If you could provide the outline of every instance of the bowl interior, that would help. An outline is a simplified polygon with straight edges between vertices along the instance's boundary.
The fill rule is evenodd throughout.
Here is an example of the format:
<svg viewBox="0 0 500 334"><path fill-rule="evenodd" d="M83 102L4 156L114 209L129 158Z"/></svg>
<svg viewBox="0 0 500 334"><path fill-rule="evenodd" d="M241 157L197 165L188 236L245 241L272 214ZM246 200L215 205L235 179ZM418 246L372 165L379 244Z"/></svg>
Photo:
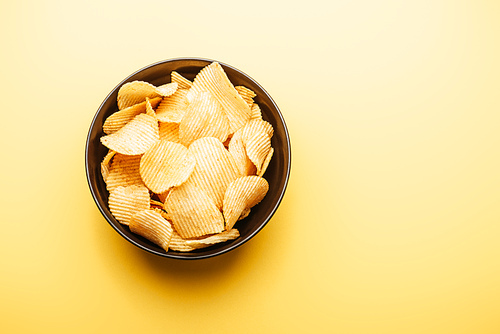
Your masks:
<svg viewBox="0 0 500 334"><path fill-rule="evenodd" d="M205 66L213 61L206 59L178 58L155 63L132 74L115 87L102 103L93 120L88 135L86 149L86 164L87 178L91 192L98 207L111 226L126 239L133 244L147 251L164 257L183 259L199 259L219 255L237 247L247 241L263 228L275 212L283 197L289 177L291 162L290 141L285 122L277 106L269 95L258 83L242 72L226 64L219 62L234 85L243 85L251 89L257 94L255 101L261 107L263 119L269 122L275 128L271 143L275 151L264 177L269 182L269 190L264 200L252 209L250 215L242 221L237 222L235 226L240 232L240 237L232 241L216 245L203 249L185 253L172 251L166 252L160 247L141 237L131 232L128 227L121 224L113 217L108 207L108 192L101 175L100 164L107 152L107 148L100 143L100 137L104 135L102 126L107 117L118 110L117 103L117 94L119 89L124 83L136 80L146 81L156 86L170 82L170 73L174 70L191 80Z"/></svg>

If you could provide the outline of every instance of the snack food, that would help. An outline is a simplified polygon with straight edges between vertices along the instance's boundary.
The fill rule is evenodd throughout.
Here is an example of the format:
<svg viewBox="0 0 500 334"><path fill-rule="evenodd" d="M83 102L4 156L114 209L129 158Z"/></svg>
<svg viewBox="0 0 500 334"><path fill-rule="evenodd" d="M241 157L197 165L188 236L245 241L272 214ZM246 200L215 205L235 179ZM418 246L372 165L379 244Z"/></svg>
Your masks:
<svg viewBox="0 0 500 334"><path fill-rule="evenodd" d="M135 81L124 84L118 92L118 110L105 121L101 143L110 150L101 164L103 178L110 193L108 204L112 213L121 224L128 225L131 231L158 245L167 252L182 252L191 251L238 238L237 221L245 219L250 213L250 209L261 201L267 193L269 186L263 176L273 154L271 143L273 127L263 119L253 91L246 87L233 85L219 63L215 62L200 70L192 82L176 71L169 73L172 80L157 87L147 82Z"/></svg>

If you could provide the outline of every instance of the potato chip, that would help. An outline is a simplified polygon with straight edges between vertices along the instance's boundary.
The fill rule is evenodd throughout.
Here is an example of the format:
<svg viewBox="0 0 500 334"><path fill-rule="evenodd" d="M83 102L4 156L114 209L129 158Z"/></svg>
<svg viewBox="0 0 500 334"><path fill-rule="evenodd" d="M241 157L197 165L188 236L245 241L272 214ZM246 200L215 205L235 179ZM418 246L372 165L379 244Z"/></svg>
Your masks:
<svg viewBox="0 0 500 334"><path fill-rule="evenodd" d="M182 238L190 238L197 237L208 234L218 233L224 230L224 220L222 214L211 199L206 193L191 182L185 182L180 186L173 189L167 198L164 207L167 212L171 215L172 222L176 230Z"/></svg>
<svg viewBox="0 0 500 334"><path fill-rule="evenodd" d="M106 182L109 172L110 162L114 156L116 152L112 150L109 150L108 152L101 163L101 172L104 182Z"/></svg>
<svg viewBox="0 0 500 334"><path fill-rule="evenodd" d="M182 238L174 229L170 242L169 247L170 250L181 252L189 252L195 250L195 248L187 245L186 239Z"/></svg>
<svg viewBox="0 0 500 334"><path fill-rule="evenodd" d="M226 231L203 238L198 239L186 240L186 244L191 247L197 249L203 248L211 246L215 244L224 242L238 238L240 235L238 229L230 229L232 230Z"/></svg>
<svg viewBox="0 0 500 334"><path fill-rule="evenodd" d="M134 105L145 101L146 97L150 98L150 99L161 96L156 87L149 83L142 81L134 81L123 84L118 91L117 102L119 110L121 110Z"/></svg>
<svg viewBox="0 0 500 334"><path fill-rule="evenodd" d="M263 164L267 157L271 148L271 140L267 134L263 132L257 132L245 142L245 148L249 159L253 162L256 167L257 171L257 175L261 174Z"/></svg>
<svg viewBox="0 0 500 334"><path fill-rule="evenodd" d="M245 208L238 219L238 221L241 220L245 219L250 214L251 210L250 208L246 208L246 210Z"/></svg>
<svg viewBox="0 0 500 334"><path fill-rule="evenodd" d="M172 187L180 185L187 180L193 170L195 163L195 159L189 152L187 148L180 144L171 142L164 140L160 140L149 149L142 157L140 163L140 174L147 187L155 193L160 194Z"/></svg>
<svg viewBox="0 0 500 334"><path fill-rule="evenodd" d="M173 95L163 98L156 110L156 117L159 121L164 122L172 122L179 123L183 117L186 112L189 102L186 96L188 91L189 90L183 89L178 89Z"/></svg>
<svg viewBox="0 0 500 334"><path fill-rule="evenodd" d="M260 107L257 103L253 103L253 104L251 107L251 113L250 120L257 119L261 119L262 121L262 113Z"/></svg>
<svg viewBox="0 0 500 334"><path fill-rule="evenodd" d="M244 86L235 86L235 88L236 90L243 99L248 105L251 108L254 102L253 98L256 96L255 92Z"/></svg>
<svg viewBox="0 0 500 334"><path fill-rule="evenodd" d="M109 170L109 174L106 182L108 191L110 191L115 188L119 186L138 185L144 185L139 172L139 166L141 158L141 155L125 155L117 153L114 157L110 166Z"/></svg>
<svg viewBox="0 0 500 334"><path fill-rule="evenodd" d="M265 196L269 188L268 182L264 178L257 176L245 176L237 179L230 184L224 196L223 211L226 226L226 230L230 230L245 210L251 208L260 202Z"/></svg>
<svg viewBox="0 0 500 334"><path fill-rule="evenodd" d="M228 150L233 156L237 167L239 171L239 176L243 176L252 175L256 174L257 169L253 163L248 157L242 138L242 129L235 132L230 141L228 146Z"/></svg>
<svg viewBox="0 0 500 334"><path fill-rule="evenodd" d="M233 157L225 148L221 142L217 139L212 137L204 137L195 141L190 145L189 150L193 155L196 161L195 167L190 177L187 182L192 182L209 196L220 210L222 208L224 194L228 185L239 176L239 172Z"/></svg>
<svg viewBox="0 0 500 334"><path fill-rule="evenodd" d="M108 202L109 208L114 217L122 224L128 225L131 217L137 212L150 208L150 198L149 191L144 185L133 185L129 186L120 186L110 191Z"/></svg>
<svg viewBox="0 0 500 334"><path fill-rule="evenodd" d="M154 110L149 98L147 96L146 99L146 114L148 115L156 118L156 114L155 110Z"/></svg>
<svg viewBox="0 0 500 334"><path fill-rule="evenodd" d="M133 119L118 131L100 138L102 144L110 149L122 154L131 155L137 155L145 152L155 143L159 140L159 133L158 122L154 117L144 114L139 114Z"/></svg>
<svg viewBox="0 0 500 334"><path fill-rule="evenodd" d="M176 82L172 82L170 83L169 83L156 87L155 91L161 96L166 97L173 95L177 90L178 89L178 85Z"/></svg>
<svg viewBox="0 0 500 334"><path fill-rule="evenodd" d="M193 83L181 75L177 72L176 71L172 71L171 74L171 80L172 82L176 82L178 85L178 89L187 89L191 88L192 84Z"/></svg>
<svg viewBox="0 0 500 334"><path fill-rule="evenodd" d="M160 122L159 125L159 134L160 140L165 140L177 143L180 143L179 134L179 123L164 122Z"/></svg>
<svg viewBox="0 0 500 334"><path fill-rule="evenodd" d="M195 96L197 92L205 90L211 93L221 105L229 120L230 132L231 134L246 124L250 117L251 111L249 106L236 90L228 78L221 65L216 62L214 62L203 68L197 75L194 80L191 90L195 92Z"/></svg>
<svg viewBox="0 0 500 334"><path fill-rule="evenodd" d="M270 138L272 138L274 130L271 124L261 119L252 119L244 126L243 131L242 138L245 142L256 133L259 132L263 132L267 134Z"/></svg>
<svg viewBox="0 0 500 334"><path fill-rule="evenodd" d="M179 126L179 140L183 145L188 146L197 139L204 137L214 137L218 139L222 142L226 140L229 134L229 121L221 106L213 96L207 92L201 92L195 96L193 100L189 105L183 118Z"/></svg>
<svg viewBox="0 0 500 334"><path fill-rule="evenodd" d="M264 175L270 162L274 152L274 148L272 147L271 147L268 154L265 159L259 172L257 175L261 177Z"/></svg>
<svg viewBox="0 0 500 334"><path fill-rule="evenodd" d="M107 134L113 133L117 131L130 121L136 116L142 113L146 113L146 101L141 103L137 104L118 111L109 116L105 121L103 125L103 132ZM156 98L150 99L150 103L152 108L156 108L161 100L161 96Z"/></svg>
<svg viewBox="0 0 500 334"><path fill-rule="evenodd" d="M140 235L163 248L166 251L168 251L169 244L173 233L173 229L170 223L161 216L161 214L154 210L143 210L136 213L132 216L129 222L129 229L134 233Z"/></svg>

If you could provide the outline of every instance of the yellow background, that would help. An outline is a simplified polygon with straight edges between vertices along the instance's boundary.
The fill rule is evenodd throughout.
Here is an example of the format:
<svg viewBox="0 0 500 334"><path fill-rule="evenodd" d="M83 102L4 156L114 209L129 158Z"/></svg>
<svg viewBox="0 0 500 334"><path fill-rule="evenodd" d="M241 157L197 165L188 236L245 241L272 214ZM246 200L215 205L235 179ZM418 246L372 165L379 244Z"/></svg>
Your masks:
<svg viewBox="0 0 500 334"><path fill-rule="evenodd" d="M330 332L341 333L500 333L500 2L494 1L285 1L2 1L0 5L1 113L0 333L47 333L138 332L189 333L201 332L272 333ZM127 75L155 61L182 56L195 56L216 59L241 69L262 84L280 106L292 138L292 174L285 197L274 218L254 239L229 254L202 261L176 261L153 256L129 244L110 227L95 206L85 179L84 150L88 127L103 98Z"/></svg>

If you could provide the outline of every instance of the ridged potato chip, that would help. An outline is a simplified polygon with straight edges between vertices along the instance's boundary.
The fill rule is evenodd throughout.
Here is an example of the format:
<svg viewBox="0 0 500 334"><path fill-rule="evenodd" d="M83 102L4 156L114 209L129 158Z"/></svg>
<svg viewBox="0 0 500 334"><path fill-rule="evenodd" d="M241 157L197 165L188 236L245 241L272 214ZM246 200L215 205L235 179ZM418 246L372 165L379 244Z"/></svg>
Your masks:
<svg viewBox="0 0 500 334"><path fill-rule="evenodd" d="M257 103L253 103L253 104L251 107L251 113L250 120L257 119L261 119L262 121L262 115L260 107Z"/></svg>
<svg viewBox="0 0 500 334"><path fill-rule="evenodd" d="M195 250L195 248L188 245L187 244L187 240L183 238L174 230L170 241L169 248L171 250L181 252L189 252Z"/></svg>
<svg viewBox="0 0 500 334"><path fill-rule="evenodd" d="M274 130L271 124L261 119L253 119L246 123L245 125L242 131L243 131L243 140L246 141L257 132L263 132L267 134L270 138L272 138L274 131Z"/></svg>
<svg viewBox="0 0 500 334"><path fill-rule="evenodd" d="M235 88L236 90L245 101L248 105L251 108L254 102L253 98L256 96L255 92L244 86L235 86Z"/></svg>
<svg viewBox="0 0 500 334"><path fill-rule="evenodd" d="M188 89L178 89L173 95L163 98L159 104L156 110L156 117L159 121L164 122L172 122L179 123L182 119L188 107L189 103L187 96Z"/></svg>
<svg viewBox="0 0 500 334"><path fill-rule="evenodd" d="M103 125L103 132L107 134L113 133L117 131L130 121L136 116L142 113L145 113L147 108L146 101L134 105L118 111L109 116L105 121ZM152 108L156 108L161 101L161 97L157 97L149 100L150 104Z"/></svg>
<svg viewBox="0 0 500 334"><path fill-rule="evenodd" d="M239 176L239 172L233 157L225 148L221 142L217 139L212 137L204 137L195 141L190 145L189 150L193 155L196 161L196 164L191 176L187 182L193 183L208 195L216 205L217 208L222 209L224 194L228 185Z"/></svg>
<svg viewBox="0 0 500 334"><path fill-rule="evenodd" d="M244 211L251 208L260 202L265 196L269 188L268 182L264 178L257 176L245 176L237 179L230 184L224 196L223 211L226 226L226 230L231 230Z"/></svg>
<svg viewBox="0 0 500 334"><path fill-rule="evenodd" d="M173 95L177 90L178 89L178 85L176 82L172 82L170 83L169 83L156 87L155 91L161 96L165 97Z"/></svg>
<svg viewBox="0 0 500 334"><path fill-rule="evenodd" d="M133 185L129 186L120 186L110 191L108 202L109 208L114 217L122 224L128 225L131 217L138 212L150 208L150 196L149 191L144 185Z"/></svg>
<svg viewBox="0 0 500 334"><path fill-rule="evenodd" d="M139 166L141 158L141 155L125 155L117 153L114 157L111 164L109 169L109 173L106 181L108 192L119 186L140 185L144 185L141 177L139 171Z"/></svg>
<svg viewBox="0 0 500 334"><path fill-rule="evenodd" d="M266 133L262 132L257 132L245 142L245 147L247 154L249 158L255 165L257 170L257 174L261 174L263 164L267 157L271 148L271 139Z"/></svg>
<svg viewBox="0 0 500 334"><path fill-rule="evenodd" d="M271 147L266 157L258 174L257 175L261 177L264 175L269 165L274 152L274 148L272 147Z"/></svg>
<svg viewBox="0 0 500 334"><path fill-rule="evenodd" d="M249 158L246 152L245 145L242 138L242 129L240 129L234 133L228 145L228 150L233 156L237 167L239 171L239 176L243 176L252 175L256 174L257 169L253 163Z"/></svg>
<svg viewBox="0 0 500 334"><path fill-rule="evenodd" d="M154 85L143 81L134 81L123 84L118 91L117 102L119 110L121 110L134 105L145 101L146 97L150 98L150 99L161 96Z"/></svg>
<svg viewBox="0 0 500 334"><path fill-rule="evenodd" d="M106 182L109 172L110 163L116 152L111 150L109 150L105 157L103 159L101 163L101 172L104 182Z"/></svg>
<svg viewBox="0 0 500 334"><path fill-rule="evenodd" d="M144 182L149 189L158 194L163 193L172 187L180 185L187 180L192 172L195 165L195 160L186 147L180 144L164 140L160 140L149 149L142 157L140 163L140 174Z"/></svg>
<svg viewBox="0 0 500 334"><path fill-rule="evenodd" d="M181 75L177 72L176 71L172 71L171 74L171 81L177 83L179 89L187 89L191 88L192 84L192 82Z"/></svg>
<svg viewBox="0 0 500 334"><path fill-rule="evenodd" d="M205 67L198 73L193 82L192 90L196 93L205 90L211 93L221 105L229 120L230 132L231 134L246 124L252 114L249 106L234 87L228 78L221 65L216 62L214 62Z"/></svg>
<svg viewBox="0 0 500 334"><path fill-rule="evenodd" d="M135 155L142 154L148 150L151 146L159 140L159 133L158 122L154 117L144 114L139 114L133 119L118 131L100 138L102 144L110 149L122 154L129 155Z"/></svg>
<svg viewBox="0 0 500 334"><path fill-rule="evenodd" d="M179 126L179 140L183 145L188 146L197 139L204 137L214 137L223 142L228 138L229 132L229 121L221 106L213 96L207 92L199 92L193 99L189 105L183 118Z"/></svg>
<svg viewBox="0 0 500 334"><path fill-rule="evenodd" d="M232 230L222 232L217 234L202 238L196 239L187 240L185 241L187 245L195 249L198 249L208 247L218 243L224 242L238 238L240 235L238 229L230 229Z"/></svg>
<svg viewBox="0 0 500 334"><path fill-rule="evenodd" d="M160 140L165 140L177 143L180 143L179 134L179 123L163 122L159 122L159 134Z"/></svg>
<svg viewBox="0 0 500 334"><path fill-rule="evenodd" d="M173 189L167 198L165 202L164 208L171 216L173 224L176 230L182 238L190 238L202 236L208 234L213 234L218 233L224 230L224 220L222 214L216 206L211 198L201 189L191 182L185 182L180 186Z"/></svg>
<svg viewBox="0 0 500 334"><path fill-rule="evenodd" d="M150 210L143 210L136 213L132 216L129 222L129 229L134 233L140 235L163 248L166 251L168 251L171 238L173 233L173 229L171 225L167 220L163 218L161 214L154 210L148 209Z"/></svg>

